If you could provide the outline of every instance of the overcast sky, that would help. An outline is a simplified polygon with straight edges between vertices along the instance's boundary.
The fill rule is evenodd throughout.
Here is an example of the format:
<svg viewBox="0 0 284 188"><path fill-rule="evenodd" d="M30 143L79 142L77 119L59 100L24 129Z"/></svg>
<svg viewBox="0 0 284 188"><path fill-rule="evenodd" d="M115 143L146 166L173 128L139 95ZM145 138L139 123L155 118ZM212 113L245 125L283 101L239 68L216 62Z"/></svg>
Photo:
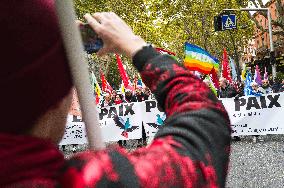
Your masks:
<svg viewBox="0 0 284 188"><path fill-rule="evenodd" d="M250 8L255 8L255 7L251 2L251 5L247 6ZM270 0L262 0L263 4L265 4ZM250 11L251 14L254 14L256 12L254 11Z"/></svg>
<svg viewBox="0 0 284 188"><path fill-rule="evenodd" d="M270 0L262 0L263 4L265 4ZM248 7L253 8L255 7L252 5Z"/></svg>

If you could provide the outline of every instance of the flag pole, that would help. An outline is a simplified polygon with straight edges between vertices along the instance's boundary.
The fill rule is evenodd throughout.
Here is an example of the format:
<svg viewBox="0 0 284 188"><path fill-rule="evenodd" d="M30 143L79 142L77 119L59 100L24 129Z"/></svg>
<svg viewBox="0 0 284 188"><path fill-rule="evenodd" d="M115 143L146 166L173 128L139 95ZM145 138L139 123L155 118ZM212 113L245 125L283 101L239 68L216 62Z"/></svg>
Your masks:
<svg viewBox="0 0 284 188"><path fill-rule="evenodd" d="M73 1L67 0L56 0L55 3L59 25L61 32L68 61L74 84L77 90L79 101L81 107L83 120L85 123L87 136L90 149L97 149L95 150L106 148L102 140L102 136L99 125L98 114L96 110L95 100L93 97L93 92L89 78L88 71L87 62L84 56L82 42L80 33L78 27L75 22L75 13L73 3Z"/></svg>

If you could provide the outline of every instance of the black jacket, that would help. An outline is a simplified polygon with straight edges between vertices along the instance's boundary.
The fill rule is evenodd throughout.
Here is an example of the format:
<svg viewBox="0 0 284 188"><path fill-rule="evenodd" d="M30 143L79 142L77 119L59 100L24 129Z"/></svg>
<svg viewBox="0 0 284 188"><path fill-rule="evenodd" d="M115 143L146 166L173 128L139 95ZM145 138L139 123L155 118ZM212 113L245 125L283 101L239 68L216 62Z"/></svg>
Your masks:
<svg viewBox="0 0 284 188"><path fill-rule="evenodd" d="M218 92L218 97L221 98L231 98L236 96L237 95L237 91L232 86L228 84L226 88L224 90L221 86L220 89Z"/></svg>

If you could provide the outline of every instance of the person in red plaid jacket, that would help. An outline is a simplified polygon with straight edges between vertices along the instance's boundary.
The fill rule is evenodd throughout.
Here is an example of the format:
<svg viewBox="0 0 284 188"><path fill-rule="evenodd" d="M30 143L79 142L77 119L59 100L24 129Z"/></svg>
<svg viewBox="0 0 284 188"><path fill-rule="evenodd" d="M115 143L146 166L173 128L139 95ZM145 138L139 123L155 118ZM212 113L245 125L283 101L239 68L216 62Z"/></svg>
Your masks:
<svg viewBox="0 0 284 188"><path fill-rule="evenodd" d="M97 13L93 15L88 14L84 17L104 42L104 47L99 51L99 55L115 52L124 54L133 59L133 64L140 73L144 83L148 86L155 95L159 105L166 113L167 117L163 127L158 131L152 144L145 148L141 148L130 153L119 147L110 148L99 151L87 151L77 154L70 159L65 160L63 154L56 148L63 135L66 123L66 119L72 99L72 83L66 58L54 10L54 2L50 0L31 0L27 1L3 0L1 4L0 19L5 26L0 32L1 42L2 61L0 82L2 103L1 114L3 118L0 127L0 187L40 187L44 188L55 187L79 188L96 187L192 187L225 187L230 149L230 123L227 113L222 105L206 85L186 69L178 64L172 57L160 54L153 48L145 43L143 39L135 35L127 24L114 13Z"/></svg>

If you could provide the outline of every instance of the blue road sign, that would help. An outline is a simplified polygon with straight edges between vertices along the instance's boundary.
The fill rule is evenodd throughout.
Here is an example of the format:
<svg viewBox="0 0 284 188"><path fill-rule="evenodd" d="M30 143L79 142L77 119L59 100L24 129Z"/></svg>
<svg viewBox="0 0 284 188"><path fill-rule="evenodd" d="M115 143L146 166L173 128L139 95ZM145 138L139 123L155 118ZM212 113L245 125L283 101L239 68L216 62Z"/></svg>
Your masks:
<svg viewBox="0 0 284 188"><path fill-rule="evenodd" d="M235 29L237 28L237 22L236 15L234 14L230 14L228 15L222 15L222 30L226 30Z"/></svg>

